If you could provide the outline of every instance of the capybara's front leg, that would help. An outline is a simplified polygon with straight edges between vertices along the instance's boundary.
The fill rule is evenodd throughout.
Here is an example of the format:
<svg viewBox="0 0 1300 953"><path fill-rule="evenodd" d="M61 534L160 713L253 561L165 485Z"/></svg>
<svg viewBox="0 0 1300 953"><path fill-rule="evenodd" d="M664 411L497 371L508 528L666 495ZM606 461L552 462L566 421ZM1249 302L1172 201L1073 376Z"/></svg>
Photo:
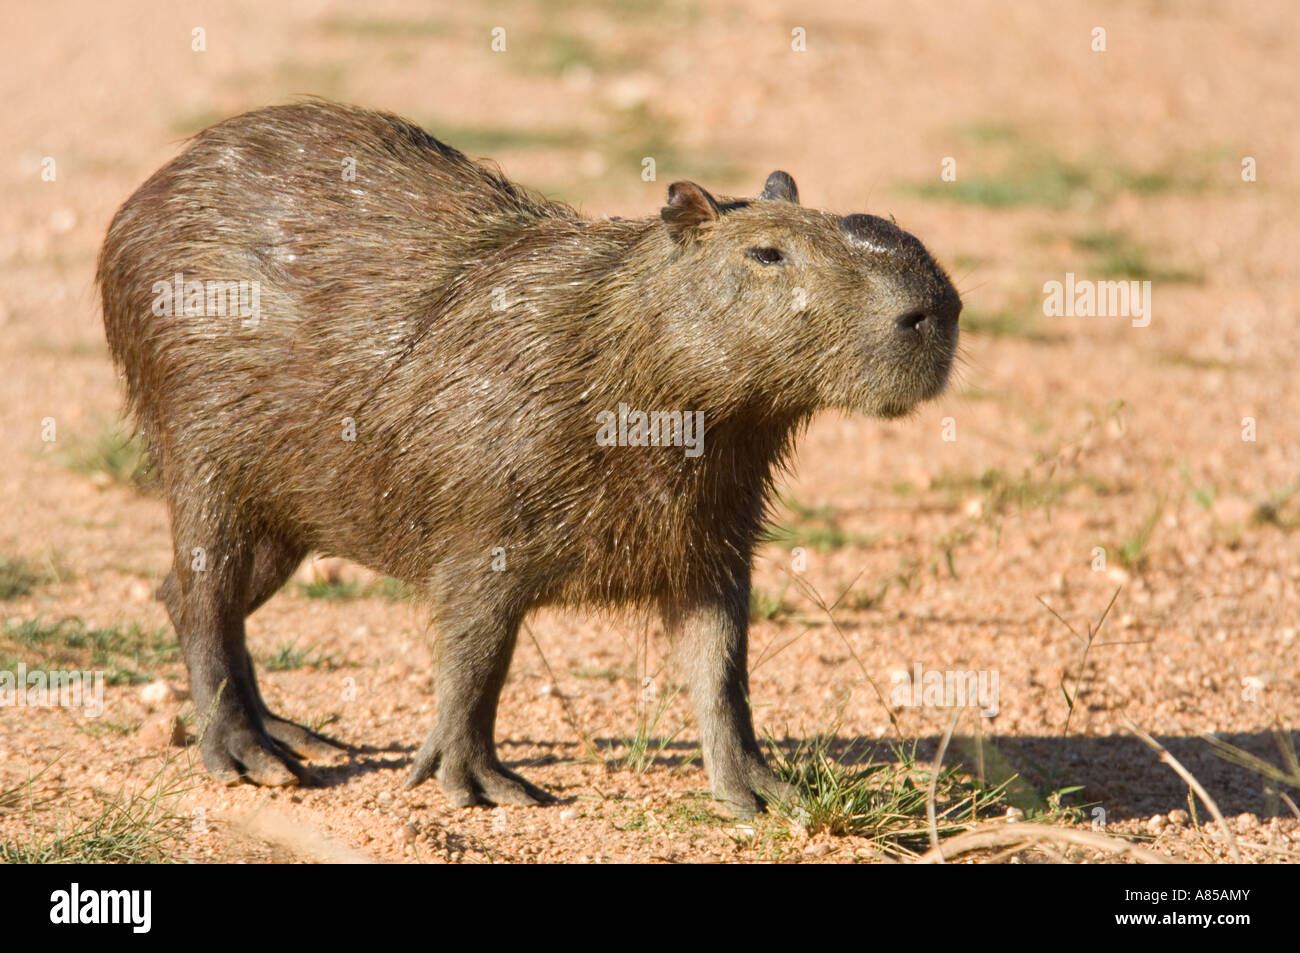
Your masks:
<svg viewBox="0 0 1300 953"><path fill-rule="evenodd" d="M762 753L756 739L748 696L748 612L749 590L747 579L718 594L716 598L703 600L685 609L666 612L666 624L678 642L678 653L699 723L705 765L715 797L725 802L739 817L749 817L763 809L765 801L787 796L789 788L775 778Z"/></svg>
<svg viewBox="0 0 1300 953"><path fill-rule="evenodd" d="M521 618L520 612L482 604L473 610L464 604L441 606L435 655L437 716L435 724L416 756L405 786L410 788L435 775L448 799L457 807L485 803L493 804L533 805L552 800L551 796L504 767L496 756L494 735L497 707L514 649Z"/></svg>

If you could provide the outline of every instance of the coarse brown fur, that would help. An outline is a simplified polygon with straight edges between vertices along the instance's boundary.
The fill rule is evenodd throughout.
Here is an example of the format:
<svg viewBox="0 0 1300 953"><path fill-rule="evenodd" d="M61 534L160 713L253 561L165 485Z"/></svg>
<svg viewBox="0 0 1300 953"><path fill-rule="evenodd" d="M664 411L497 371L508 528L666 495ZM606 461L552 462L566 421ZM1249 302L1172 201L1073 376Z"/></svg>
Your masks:
<svg viewBox="0 0 1300 953"><path fill-rule="evenodd" d="M750 563L774 480L804 423L823 407L899 416L943 389L956 345L957 294L918 241L884 220L803 209L789 177L775 173L758 200L719 200L691 183L675 183L660 217L631 220L592 219L526 191L397 117L320 100L246 113L202 132L125 203L110 225L97 268L108 342L160 469L172 523L175 565L162 591L181 640L204 728L204 761L218 776L284 784L308 776L296 757L326 754L327 741L270 713L262 702L244 645L243 618L280 588L309 550L337 554L413 584L431 597L438 636L438 722L416 759L412 783L435 773L455 801L532 802L545 796L497 762L492 743L496 704L521 619L536 606L656 606L680 637L715 790L744 814L777 788L758 750L748 709L745 658ZM597 442L598 416L621 405L643 411L704 412L703 453L691 457L679 446L611 446ZM158 312L158 287L180 273L186 281L256 281L261 293L258 320Z"/></svg>

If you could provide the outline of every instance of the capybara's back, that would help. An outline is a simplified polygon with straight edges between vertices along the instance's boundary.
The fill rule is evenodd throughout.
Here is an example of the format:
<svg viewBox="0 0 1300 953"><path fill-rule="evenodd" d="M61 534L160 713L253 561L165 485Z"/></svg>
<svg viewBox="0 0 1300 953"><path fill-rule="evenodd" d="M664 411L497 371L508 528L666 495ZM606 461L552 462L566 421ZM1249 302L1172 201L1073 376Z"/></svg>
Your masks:
<svg viewBox="0 0 1300 953"><path fill-rule="evenodd" d="M298 759L330 755L333 742L272 714L263 703L244 643L244 618L280 588L309 550L339 554L414 584L431 598L438 636L438 721L416 758L410 784L435 774L454 802L535 803L546 795L499 764L493 744L496 707L522 617L538 605L654 606L681 644L714 790L745 814L779 791L755 741L747 700L746 653L750 564L775 476L808 418L828 406L896 417L943 390L955 349L960 299L920 242L885 219L803 209L791 177L773 172L757 199L718 199L694 183L675 182L658 217L596 220L527 192L400 118L318 101L251 112L205 130L128 200L112 221L98 264L106 330L133 409L160 468L172 526L175 561L161 591L185 652L209 770L226 779L288 784L310 777Z"/></svg>
<svg viewBox="0 0 1300 953"><path fill-rule="evenodd" d="M436 316L436 296L454 287L463 266L499 248L525 219L568 214L563 207L543 202L395 116L334 104L311 102L252 112L202 131L181 155L153 175L115 215L101 253L98 272L109 348L125 376L129 405L138 416L164 475L221 480L223 489L243 497L239 504L274 508L267 488L290 495L320 493L313 505L339 498L338 473L313 472L301 456L326 455L344 441L345 419L355 415L421 336L438 331L418 324Z"/></svg>

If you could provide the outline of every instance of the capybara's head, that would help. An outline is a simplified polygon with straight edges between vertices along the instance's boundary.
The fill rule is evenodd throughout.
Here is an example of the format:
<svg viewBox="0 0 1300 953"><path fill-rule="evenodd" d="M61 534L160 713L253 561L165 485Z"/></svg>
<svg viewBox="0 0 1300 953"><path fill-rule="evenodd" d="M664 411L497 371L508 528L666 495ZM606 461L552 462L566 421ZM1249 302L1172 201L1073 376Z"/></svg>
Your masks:
<svg viewBox="0 0 1300 953"><path fill-rule="evenodd" d="M717 199L693 182L674 182L661 216L669 241L667 259L653 283L674 344L691 348L696 363L703 360L752 389L753 399L807 412L830 406L885 417L900 416L943 391L955 356L961 300L947 276L918 239L883 218L862 214L841 216L800 206L795 182L784 172L773 172L757 200Z"/></svg>

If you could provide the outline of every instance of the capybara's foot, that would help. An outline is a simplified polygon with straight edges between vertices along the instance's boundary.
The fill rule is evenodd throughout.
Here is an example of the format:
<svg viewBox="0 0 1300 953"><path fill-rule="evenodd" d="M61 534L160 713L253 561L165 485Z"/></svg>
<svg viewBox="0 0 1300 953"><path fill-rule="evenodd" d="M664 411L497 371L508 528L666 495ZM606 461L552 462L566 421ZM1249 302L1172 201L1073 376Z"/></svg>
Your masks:
<svg viewBox="0 0 1300 953"><path fill-rule="evenodd" d="M202 752L205 765L213 776L227 785L233 785L245 780L263 786L284 786L312 783L312 774L294 755L291 751L265 731L236 717L213 718L202 734Z"/></svg>
<svg viewBox="0 0 1300 953"><path fill-rule="evenodd" d="M414 758L414 765L404 785L408 790L430 777L436 777L445 795L454 806L463 807L479 804L533 806L554 801L553 796L505 768L491 752L475 756L444 754L439 746L431 746L427 741Z"/></svg>
<svg viewBox="0 0 1300 953"><path fill-rule="evenodd" d="M767 805L791 799L796 792L793 786L778 779L762 758L747 757L732 771L728 771L714 786L714 797L723 802L738 818L749 819L766 809Z"/></svg>
<svg viewBox="0 0 1300 953"><path fill-rule="evenodd" d="M298 758L315 761L333 761L348 751L347 746L298 724L268 713L263 716L264 729L269 736Z"/></svg>

